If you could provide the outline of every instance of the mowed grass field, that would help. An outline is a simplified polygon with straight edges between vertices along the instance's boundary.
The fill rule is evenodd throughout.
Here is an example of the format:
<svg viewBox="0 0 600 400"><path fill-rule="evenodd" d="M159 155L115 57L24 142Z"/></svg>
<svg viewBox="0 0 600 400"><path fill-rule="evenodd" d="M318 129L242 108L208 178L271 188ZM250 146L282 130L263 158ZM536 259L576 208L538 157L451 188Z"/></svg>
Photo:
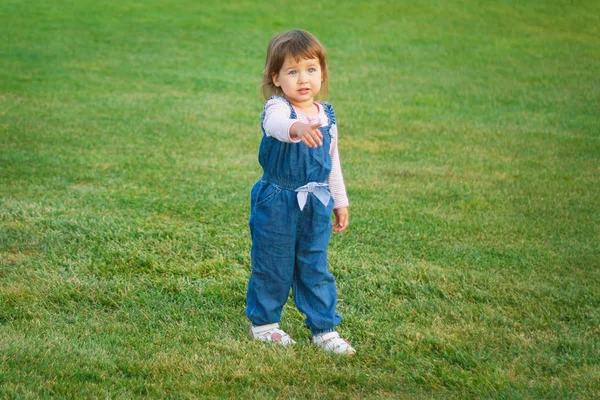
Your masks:
<svg viewBox="0 0 600 400"><path fill-rule="evenodd" d="M469 398L599 398L600 391L600 4L593 1L357 1L308 3L236 1L1 1L0 9L0 398L322 398L326 399ZM335 106L339 123L341 158L351 204L349 231L332 236L329 265L337 280L343 333L359 351L353 359L331 356L311 347L303 317L289 301L281 324L299 343L288 349L249 341L244 313L246 284L250 273L249 190L262 173L257 160L262 105L259 88L267 43L273 34L292 28L308 29L319 37L330 53L330 102Z"/></svg>

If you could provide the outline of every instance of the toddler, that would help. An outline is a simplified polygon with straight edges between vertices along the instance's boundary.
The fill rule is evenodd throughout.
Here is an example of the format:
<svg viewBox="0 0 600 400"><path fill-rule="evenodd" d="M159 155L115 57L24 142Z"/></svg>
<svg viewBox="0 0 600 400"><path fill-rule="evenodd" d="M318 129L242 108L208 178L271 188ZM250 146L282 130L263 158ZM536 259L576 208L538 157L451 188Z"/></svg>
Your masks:
<svg viewBox="0 0 600 400"><path fill-rule="evenodd" d="M252 270L248 286L246 315L251 322L250 335L257 340L288 345L296 342L278 325L291 288L296 307L307 316L305 322L311 330L313 344L333 353L355 355L355 349L335 331L342 319L336 311L337 294L335 281L327 266L327 248L332 229L337 232L345 231L349 222L348 203L338 152L336 119L333 108L329 103L314 101L327 93L328 75L325 50L316 37L306 31L292 30L273 37L269 43L262 85L266 103L261 117L262 139L259 150L259 161L263 169L263 176L253 187L251 193L251 212L249 224L252 238L251 260ZM330 217L333 210L335 218L333 224Z"/></svg>

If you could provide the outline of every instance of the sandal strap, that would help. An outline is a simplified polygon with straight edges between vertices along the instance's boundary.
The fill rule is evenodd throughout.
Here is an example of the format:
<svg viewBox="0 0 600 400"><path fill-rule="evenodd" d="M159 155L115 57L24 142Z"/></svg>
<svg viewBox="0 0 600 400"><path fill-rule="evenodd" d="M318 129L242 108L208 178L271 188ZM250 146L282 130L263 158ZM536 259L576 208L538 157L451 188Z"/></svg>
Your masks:
<svg viewBox="0 0 600 400"><path fill-rule="evenodd" d="M336 353L343 353L353 355L355 351L347 340L339 336L339 333L334 331L316 336L313 341L316 345L323 348L324 350L329 351Z"/></svg>
<svg viewBox="0 0 600 400"><path fill-rule="evenodd" d="M322 343L325 343L336 338L340 338L341 339L338 332L334 331L335 332L331 332L320 335L319 336Z"/></svg>
<svg viewBox="0 0 600 400"><path fill-rule="evenodd" d="M295 342L285 331L281 330L278 323L259 326L250 326L250 336L258 340L269 342L276 342L280 343L284 345L291 344L295 344Z"/></svg>
<svg viewBox="0 0 600 400"><path fill-rule="evenodd" d="M257 334L258 334L272 330L278 330L279 328L279 324L277 323L272 323L274 324L270 324L258 326L252 326L252 331Z"/></svg>

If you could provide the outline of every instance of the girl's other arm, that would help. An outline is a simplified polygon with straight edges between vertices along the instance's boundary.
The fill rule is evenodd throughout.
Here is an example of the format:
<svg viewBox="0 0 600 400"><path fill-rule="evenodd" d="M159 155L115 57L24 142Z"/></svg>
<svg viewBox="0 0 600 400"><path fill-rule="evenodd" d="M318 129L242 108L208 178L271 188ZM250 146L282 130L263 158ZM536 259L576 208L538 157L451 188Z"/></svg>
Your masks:
<svg viewBox="0 0 600 400"><path fill-rule="evenodd" d="M333 224L334 231L339 232L343 231L347 228L349 221L349 214L348 210L349 202L347 195L341 168L341 163L338 149L337 130L337 126L333 124L334 133L331 144L330 152L332 164L332 169L328 181L334 202L334 210L335 220Z"/></svg>

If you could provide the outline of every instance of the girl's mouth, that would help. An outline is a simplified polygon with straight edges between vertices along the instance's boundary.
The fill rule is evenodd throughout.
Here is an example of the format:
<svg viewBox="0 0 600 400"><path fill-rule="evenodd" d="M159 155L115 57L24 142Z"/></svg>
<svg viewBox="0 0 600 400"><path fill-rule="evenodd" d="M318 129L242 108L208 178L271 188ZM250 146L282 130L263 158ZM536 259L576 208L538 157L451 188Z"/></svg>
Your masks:
<svg viewBox="0 0 600 400"><path fill-rule="evenodd" d="M302 88L304 89L299 89L298 92L300 92L302 94L308 94L310 90L309 88Z"/></svg>

